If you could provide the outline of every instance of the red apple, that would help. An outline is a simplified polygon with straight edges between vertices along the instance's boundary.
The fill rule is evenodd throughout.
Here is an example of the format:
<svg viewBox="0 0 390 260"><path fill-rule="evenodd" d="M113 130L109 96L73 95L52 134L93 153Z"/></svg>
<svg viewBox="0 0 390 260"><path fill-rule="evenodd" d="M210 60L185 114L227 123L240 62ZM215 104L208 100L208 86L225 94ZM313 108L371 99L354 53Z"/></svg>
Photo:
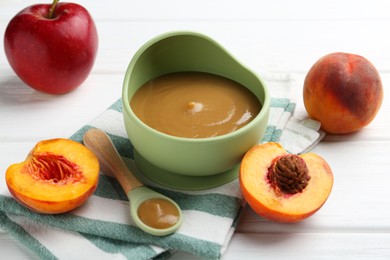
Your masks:
<svg viewBox="0 0 390 260"><path fill-rule="evenodd" d="M57 3L58 1L54 0L53 4L39 4L30 6L24 9L14 16L9 23L6 29L4 37L4 47L6 56L11 66L15 72L26 84L35 89L44 92L52 94L63 94L69 92L79 86L88 76L94 64L98 46L98 37L96 28L93 19L87 10L83 7L77 4L71 3Z"/></svg>

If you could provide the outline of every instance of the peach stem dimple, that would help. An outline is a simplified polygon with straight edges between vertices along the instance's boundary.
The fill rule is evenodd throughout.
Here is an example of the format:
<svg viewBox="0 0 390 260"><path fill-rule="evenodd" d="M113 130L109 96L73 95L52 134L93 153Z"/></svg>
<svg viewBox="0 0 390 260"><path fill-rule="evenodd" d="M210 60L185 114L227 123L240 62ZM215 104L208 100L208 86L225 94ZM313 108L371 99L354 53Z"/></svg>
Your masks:
<svg viewBox="0 0 390 260"><path fill-rule="evenodd" d="M53 0L53 2L49 10L48 19L52 19L54 14L54 11L56 7L59 0Z"/></svg>

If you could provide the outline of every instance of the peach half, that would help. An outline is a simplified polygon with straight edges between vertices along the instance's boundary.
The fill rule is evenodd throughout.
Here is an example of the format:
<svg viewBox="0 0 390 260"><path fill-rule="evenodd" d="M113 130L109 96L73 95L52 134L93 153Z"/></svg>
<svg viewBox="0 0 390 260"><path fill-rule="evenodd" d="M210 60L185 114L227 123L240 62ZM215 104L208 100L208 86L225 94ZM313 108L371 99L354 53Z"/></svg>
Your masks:
<svg viewBox="0 0 390 260"><path fill-rule="evenodd" d="M20 203L30 209L37 212L47 214L57 214L69 211L83 204L93 193L97 187L99 175L99 163L97 157L87 148L83 145L75 141L68 139L57 138L38 142L23 162L10 165L7 170L5 178L8 189L14 198Z"/></svg>
<svg viewBox="0 0 390 260"><path fill-rule="evenodd" d="M307 218L319 210L326 201L331 192L333 184L333 174L327 162L317 154L309 153L298 155L288 153L280 144L274 142L270 142L253 146L244 156L241 163L239 177L241 190L245 199L252 209L259 215L272 221L289 223L292 222L297 222Z"/></svg>

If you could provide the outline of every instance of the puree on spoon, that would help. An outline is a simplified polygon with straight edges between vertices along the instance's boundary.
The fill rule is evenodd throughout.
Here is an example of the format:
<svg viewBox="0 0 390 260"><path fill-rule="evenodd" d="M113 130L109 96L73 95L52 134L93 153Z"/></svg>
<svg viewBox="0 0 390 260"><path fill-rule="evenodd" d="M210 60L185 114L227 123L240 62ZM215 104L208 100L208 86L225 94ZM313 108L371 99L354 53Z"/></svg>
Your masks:
<svg viewBox="0 0 390 260"><path fill-rule="evenodd" d="M245 87L238 83L230 79L209 73L197 72L178 72L164 75L154 79L141 86L130 101L131 108L139 119L152 128L159 131L173 136L189 138L204 138L222 135L232 132L248 124L259 112L261 108L261 104L254 94Z"/></svg>

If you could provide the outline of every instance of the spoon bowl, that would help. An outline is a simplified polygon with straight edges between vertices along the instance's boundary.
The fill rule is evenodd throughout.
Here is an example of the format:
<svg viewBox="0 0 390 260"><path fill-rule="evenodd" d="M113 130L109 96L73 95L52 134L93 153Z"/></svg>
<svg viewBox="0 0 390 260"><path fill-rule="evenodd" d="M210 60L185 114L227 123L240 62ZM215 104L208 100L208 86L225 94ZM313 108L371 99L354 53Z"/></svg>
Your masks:
<svg viewBox="0 0 390 260"><path fill-rule="evenodd" d="M127 195L129 199L130 203L130 213L135 224L144 231L148 233L152 234L156 236L162 236L173 233L179 228L182 222L182 213L178 205L171 199L164 195L146 187L142 186L134 189L130 191ZM158 198L166 200L173 205L178 209L178 217L177 222L169 227L161 229L152 227L144 223L140 218L137 212L139 208L142 203L151 199L158 199Z"/></svg>
<svg viewBox="0 0 390 260"><path fill-rule="evenodd" d="M130 202L130 214L134 222L139 228L148 233L157 236L163 236L168 235L176 231L180 226L182 222L182 213L180 207L172 199L145 186L132 174L120 156L108 135L101 130L97 129L89 129L84 135L83 139L84 145L94 152L97 157L102 168L111 173L118 181L127 195ZM141 220L139 213L139 209L142 203L153 199L162 199L176 209L177 215L173 216L174 220L168 227L158 228L145 224L143 220ZM155 216L153 215L149 216L153 219L156 218L156 221L168 217L172 220L172 216L163 214L163 215L158 214ZM158 204L154 206L158 208L157 212L164 212L162 204ZM149 214L153 214L151 210Z"/></svg>

